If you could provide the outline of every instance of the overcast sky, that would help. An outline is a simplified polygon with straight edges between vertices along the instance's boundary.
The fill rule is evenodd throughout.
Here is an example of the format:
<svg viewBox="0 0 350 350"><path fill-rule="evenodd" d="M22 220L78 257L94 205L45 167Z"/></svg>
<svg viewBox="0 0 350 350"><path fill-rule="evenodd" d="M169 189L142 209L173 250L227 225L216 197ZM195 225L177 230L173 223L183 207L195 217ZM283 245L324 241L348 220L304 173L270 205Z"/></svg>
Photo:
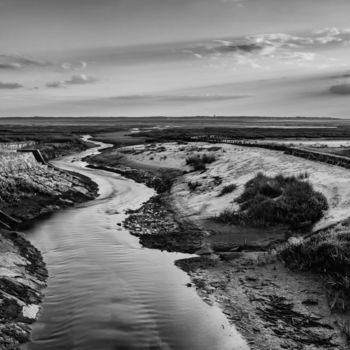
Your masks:
<svg viewBox="0 0 350 350"><path fill-rule="evenodd" d="M63 115L131 115L212 115L331 116L350 117L350 70L349 63L350 37L350 1L344 0L82 0L0 0L0 116Z"/></svg>

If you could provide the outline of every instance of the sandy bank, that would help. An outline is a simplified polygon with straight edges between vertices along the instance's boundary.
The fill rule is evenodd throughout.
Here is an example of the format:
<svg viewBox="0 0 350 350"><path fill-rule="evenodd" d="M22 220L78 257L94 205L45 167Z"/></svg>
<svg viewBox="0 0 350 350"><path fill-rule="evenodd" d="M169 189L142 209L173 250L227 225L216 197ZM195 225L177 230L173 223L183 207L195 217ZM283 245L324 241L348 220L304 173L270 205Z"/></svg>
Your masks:
<svg viewBox="0 0 350 350"><path fill-rule="evenodd" d="M314 188L325 195L329 204L329 210L325 213L324 218L313 228L317 230L347 218L350 208L350 172L346 169L339 167L295 157L280 152L257 148L248 148L223 144L192 143L184 145L179 145L175 143L152 145L142 145L123 148L122 152L130 159L142 164L179 169L189 171L190 167L185 165L186 157L195 154L214 153L218 160L208 165L206 172L192 172L186 175L173 187L174 201L175 205L187 215L202 219L214 216L218 214L228 207L235 208L234 199L241 195L245 183L261 171L270 176L274 176L280 173L287 175L297 175L308 172L308 180L313 184ZM223 187L232 183L238 185L234 193L219 197L218 196ZM188 182L196 182L200 184L195 191L191 191L188 186Z"/></svg>

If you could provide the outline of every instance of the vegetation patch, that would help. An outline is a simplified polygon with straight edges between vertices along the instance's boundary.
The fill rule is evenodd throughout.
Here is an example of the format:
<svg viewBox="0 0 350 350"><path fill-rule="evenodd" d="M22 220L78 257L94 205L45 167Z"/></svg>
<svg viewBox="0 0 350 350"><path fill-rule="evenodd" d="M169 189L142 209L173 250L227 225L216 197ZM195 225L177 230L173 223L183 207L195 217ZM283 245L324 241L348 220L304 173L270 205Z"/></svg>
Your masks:
<svg viewBox="0 0 350 350"><path fill-rule="evenodd" d="M211 154L205 154L207 153L200 155L192 155L186 158L186 165L188 165L192 166L195 171L199 171L207 169L206 168L206 164L208 164L212 163L216 161L216 159L215 155Z"/></svg>
<svg viewBox="0 0 350 350"><path fill-rule="evenodd" d="M300 173L297 177L297 178L302 180L304 179L308 179L309 177L309 173L307 171Z"/></svg>
<svg viewBox="0 0 350 350"><path fill-rule="evenodd" d="M198 182L188 182L188 186L191 192L195 191L197 188L201 186L202 185Z"/></svg>
<svg viewBox="0 0 350 350"><path fill-rule="evenodd" d="M274 177L269 177L259 172L254 178L246 183L244 191L235 201L240 205L239 211L226 210L216 218L220 221L237 224L247 224L256 226L287 225L294 229L308 229L316 222L322 218L324 210L328 210L328 204L326 199L323 194L314 190L312 186L309 182L303 181L295 177L285 177L281 174Z"/></svg>
<svg viewBox="0 0 350 350"><path fill-rule="evenodd" d="M210 146L212 147L208 147L207 150L207 151L212 152L216 152L222 150L222 148L218 146Z"/></svg>
<svg viewBox="0 0 350 350"><path fill-rule="evenodd" d="M223 180L221 176L214 176L213 179L213 184L214 186L218 186L221 185Z"/></svg>
<svg viewBox="0 0 350 350"><path fill-rule="evenodd" d="M224 186L218 195L218 197L224 196L225 195L231 193L237 189L237 185L235 184L231 184Z"/></svg>
<svg viewBox="0 0 350 350"><path fill-rule="evenodd" d="M350 294L350 238L349 223L345 224L340 224L307 239L295 238L290 239L288 243L283 246L279 252L280 257L289 267L299 270L312 271L320 274L325 278L326 284L331 293L330 304L331 308L343 311L348 311Z"/></svg>

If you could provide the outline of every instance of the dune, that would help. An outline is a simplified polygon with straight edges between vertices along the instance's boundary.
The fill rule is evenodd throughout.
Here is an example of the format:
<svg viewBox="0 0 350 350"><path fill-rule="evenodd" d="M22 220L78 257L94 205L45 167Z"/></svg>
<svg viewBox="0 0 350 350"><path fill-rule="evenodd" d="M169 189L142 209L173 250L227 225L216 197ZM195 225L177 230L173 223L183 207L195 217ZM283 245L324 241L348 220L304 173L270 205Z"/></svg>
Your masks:
<svg viewBox="0 0 350 350"><path fill-rule="evenodd" d="M223 144L194 143L183 145L175 143L166 143L154 145L142 145L125 148L121 150L127 153L130 159L139 163L161 167L181 169L188 172L175 184L172 190L172 195L175 205L185 215L200 219L212 217L220 213L227 208L238 208L234 201L243 191L245 183L255 176L258 172L262 172L269 176L274 176L281 173L287 176L309 173L306 181L310 181L314 188L325 195L329 204L329 209L324 213L324 217L313 227L315 231L345 219L349 216L350 208L350 171L340 167L287 155L281 152L257 148L252 148ZM192 172L190 166L186 165L186 157L195 154L203 154L206 153L215 154L217 160L213 163L207 165L206 171L200 172ZM229 184L238 185L236 190L223 196L218 196L222 189ZM199 183L195 190L190 190L188 183Z"/></svg>

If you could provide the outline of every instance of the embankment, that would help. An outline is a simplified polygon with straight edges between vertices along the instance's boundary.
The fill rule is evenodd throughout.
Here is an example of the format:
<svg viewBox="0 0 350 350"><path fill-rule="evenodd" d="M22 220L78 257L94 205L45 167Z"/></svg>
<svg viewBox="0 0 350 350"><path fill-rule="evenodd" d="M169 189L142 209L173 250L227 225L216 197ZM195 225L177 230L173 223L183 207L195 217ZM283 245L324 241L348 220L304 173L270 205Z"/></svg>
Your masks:
<svg viewBox="0 0 350 350"><path fill-rule="evenodd" d="M0 155L0 291L0 349L19 349L21 344L29 340L31 331L30 324L36 320L39 311L42 298L42 291L46 284L47 272L40 252L27 241L23 235L14 230L30 224L35 219L59 209L92 199L97 195L97 186L88 178L81 175L60 170L50 165L38 163L32 153L20 153L4 151Z"/></svg>
<svg viewBox="0 0 350 350"><path fill-rule="evenodd" d="M216 136L217 137L198 136L198 137L186 139L189 141L196 142L201 141L201 142L229 144L238 146L259 148L263 148L276 151L281 151L286 154L307 159L309 160L321 162L342 167L349 169L350 167L350 158L345 156L324 152L314 149L303 147L289 146L291 145L286 144L286 141L280 143L276 142L271 143L267 142L255 141L243 141ZM327 143L327 139L323 142Z"/></svg>
<svg viewBox="0 0 350 350"><path fill-rule="evenodd" d="M57 209L69 206L77 202L82 202L94 198L97 193L97 186L89 179L79 174L69 173L58 169L46 164L38 163L32 153L6 153L0 155L0 186L1 190L0 199L0 211L16 220L19 223L26 223L43 215L52 212ZM13 223L6 221L2 226L6 228L13 227Z"/></svg>

